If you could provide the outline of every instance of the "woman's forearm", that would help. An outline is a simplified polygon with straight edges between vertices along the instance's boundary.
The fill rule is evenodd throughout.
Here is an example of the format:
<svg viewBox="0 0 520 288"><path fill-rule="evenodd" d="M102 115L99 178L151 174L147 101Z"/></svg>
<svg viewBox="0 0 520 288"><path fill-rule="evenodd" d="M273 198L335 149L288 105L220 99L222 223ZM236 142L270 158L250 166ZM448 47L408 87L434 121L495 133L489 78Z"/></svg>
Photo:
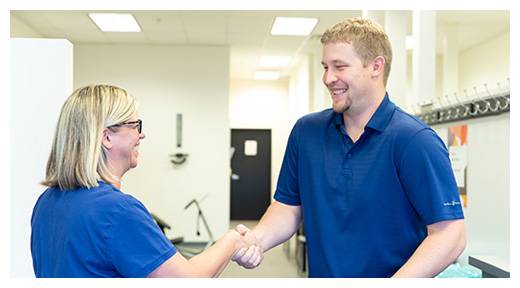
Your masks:
<svg viewBox="0 0 520 288"><path fill-rule="evenodd" d="M205 251L195 256L188 260L195 273L194 277L218 277L238 249L242 247L240 244L240 235L235 231L229 231Z"/></svg>

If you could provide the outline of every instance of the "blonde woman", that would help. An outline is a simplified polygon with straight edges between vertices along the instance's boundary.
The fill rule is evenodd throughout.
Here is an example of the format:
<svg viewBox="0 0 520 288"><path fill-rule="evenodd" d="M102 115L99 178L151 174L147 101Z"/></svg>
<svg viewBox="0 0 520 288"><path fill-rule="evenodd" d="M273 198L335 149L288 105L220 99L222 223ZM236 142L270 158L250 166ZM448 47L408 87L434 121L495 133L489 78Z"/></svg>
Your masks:
<svg viewBox="0 0 520 288"><path fill-rule="evenodd" d="M148 211L139 200L121 191L121 179L128 170L138 165L140 143L145 137L142 120L138 119L135 98L122 88L108 85L90 85L76 90L66 101L61 110L46 171L46 179L41 183L49 187L39 198L34 208L31 223L32 230L31 247L35 276L41 277L217 277L235 254L253 264L261 259L260 249L234 230L228 232L206 251L188 260L184 258L161 232Z"/></svg>

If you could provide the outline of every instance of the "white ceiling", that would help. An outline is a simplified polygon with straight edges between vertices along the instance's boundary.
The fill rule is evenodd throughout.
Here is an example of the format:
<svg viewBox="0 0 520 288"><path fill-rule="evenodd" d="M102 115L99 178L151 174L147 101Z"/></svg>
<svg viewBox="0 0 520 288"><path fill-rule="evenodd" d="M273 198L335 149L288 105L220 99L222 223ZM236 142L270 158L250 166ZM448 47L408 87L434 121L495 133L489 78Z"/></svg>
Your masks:
<svg viewBox="0 0 520 288"><path fill-rule="evenodd" d="M258 67L260 57L264 55L283 56L294 56L305 49L309 39L316 39L328 27L345 18L362 16L361 10L339 11L250 11L127 11L134 15L142 29L142 33L105 33L100 31L90 19L87 14L94 11L11 11L12 15L44 37L51 38L65 38L74 43L135 44L165 45L169 44L190 45L230 45L230 78L252 79L254 72ZM465 49L509 30L509 11L438 11L437 16L438 36L446 29L458 29L460 49ZM310 36L274 36L269 34L272 24L276 16L318 17L319 22ZM410 33L412 19L410 11L408 18ZM441 48L440 39L437 46ZM16 30L14 26L11 31Z"/></svg>

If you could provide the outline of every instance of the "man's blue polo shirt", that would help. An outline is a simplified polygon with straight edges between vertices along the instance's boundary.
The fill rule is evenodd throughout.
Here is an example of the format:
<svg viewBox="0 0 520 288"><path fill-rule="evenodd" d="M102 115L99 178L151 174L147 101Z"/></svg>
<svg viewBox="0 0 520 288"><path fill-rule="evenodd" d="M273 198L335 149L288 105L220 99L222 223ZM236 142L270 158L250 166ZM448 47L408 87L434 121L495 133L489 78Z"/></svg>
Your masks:
<svg viewBox="0 0 520 288"><path fill-rule="evenodd" d="M274 198L281 203L302 206L308 250L309 277L390 277L406 262L427 235L426 225L449 219L462 219L463 215L457 188L445 145L431 128L394 105L386 96L368 123L361 137L354 144L346 133L342 115L329 109L300 118L294 126L289 138Z"/></svg>

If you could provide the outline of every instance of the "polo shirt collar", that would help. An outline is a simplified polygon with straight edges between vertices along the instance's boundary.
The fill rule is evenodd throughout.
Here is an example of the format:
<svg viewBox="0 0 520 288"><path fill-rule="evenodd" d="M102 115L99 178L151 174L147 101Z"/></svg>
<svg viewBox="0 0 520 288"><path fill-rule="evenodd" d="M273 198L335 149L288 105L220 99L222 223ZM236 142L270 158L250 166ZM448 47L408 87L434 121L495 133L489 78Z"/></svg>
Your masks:
<svg viewBox="0 0 520 288"><path fill-rule="evenodd" d="M365 127L368 127L378 131L383 131L389 123L392 116L396 108L395 104L389 100L388 93L386 93L383 100Z"/></svg>
<svg viewBox="0 0 520 288"><path fill-rule="evenodd" d="M367 124L366 127L379 131L383 131L386 127L390 121L396 107L394 103L389 100L388 93L386 93L383 100ZM342 113L336 113L334 121L335 126L339 128L344 125Z"/></svg>

